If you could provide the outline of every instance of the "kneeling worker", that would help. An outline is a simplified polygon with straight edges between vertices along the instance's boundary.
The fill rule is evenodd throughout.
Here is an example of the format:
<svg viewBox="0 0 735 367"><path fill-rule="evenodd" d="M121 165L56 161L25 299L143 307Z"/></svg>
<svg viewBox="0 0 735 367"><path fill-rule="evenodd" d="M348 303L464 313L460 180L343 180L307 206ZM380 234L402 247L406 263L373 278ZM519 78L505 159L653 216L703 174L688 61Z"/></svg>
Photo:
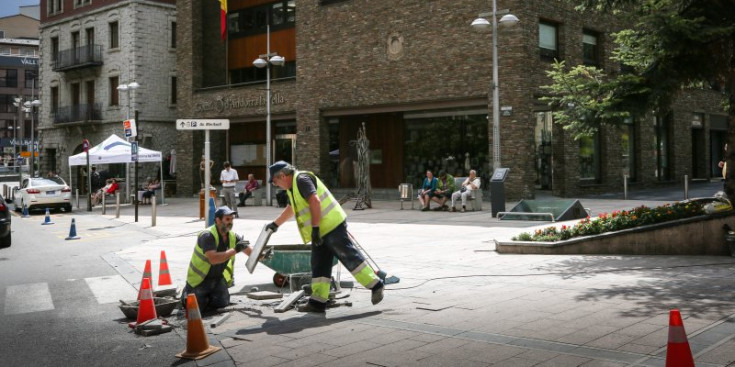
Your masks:
<svg viewBox="0 0 735 367"><path fill-rule="evenodd" d="M321 180L312 172L298 171L287 162L279 161L269 167L270 182L285 190L289 199L289 203L278 218L266 227L274 232L284 223L294 215L304 244L311 241L312 293L308 303L298 308L299 312L325 312L331 282L332 260L335 255L360 284L372 291L371 304L378 304L383 298L383 283L353 243L347 231L346 213Z"/></svg>
<svg viewBox="0 0 735 367"><path fill-rule="evenodd" d="M234 211L224 205L215 211L215 224L207 229L199 233L196 245L188 267L187 282L182 294L182 302L186 303L186 298L189 293L195 293L200 310L224 308L230 304L230 297L228 288L233 286L235 255L244 250L245 254L249 255L251 250L246 241L232 231Z"/></svg>

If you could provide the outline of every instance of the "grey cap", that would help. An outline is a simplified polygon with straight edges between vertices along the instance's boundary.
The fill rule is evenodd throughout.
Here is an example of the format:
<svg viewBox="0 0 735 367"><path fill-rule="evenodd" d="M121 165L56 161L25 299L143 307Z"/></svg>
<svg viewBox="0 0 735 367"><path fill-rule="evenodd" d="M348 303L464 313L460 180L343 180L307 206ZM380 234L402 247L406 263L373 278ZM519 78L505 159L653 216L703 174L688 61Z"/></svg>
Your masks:
<svg viewBox="0 0 735 367"><path fill-rule="evenodd" d="M230 215L234 215L236 211L234 211L227 206L223 206L216 209L215 213L215 217L218 218L222 218L223 216Z"/></svg>
<svg viewBox="0 0 735 367"><path fill-rule="evenodd" d="M280 171L290 165L289 163L282 160L276 162L270 166L269 167L269 171L270 175L269 179L269 183L273 183L273 176Z"/></svg>

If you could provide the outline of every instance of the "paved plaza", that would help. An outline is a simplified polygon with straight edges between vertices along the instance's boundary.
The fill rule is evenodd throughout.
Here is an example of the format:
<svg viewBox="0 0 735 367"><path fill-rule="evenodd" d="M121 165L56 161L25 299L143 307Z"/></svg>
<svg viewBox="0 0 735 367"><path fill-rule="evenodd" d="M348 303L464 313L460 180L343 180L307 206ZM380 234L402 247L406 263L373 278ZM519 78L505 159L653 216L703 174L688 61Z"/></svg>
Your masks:
<svg viewBox="0 0 735 367"><path fill-rule="evenodd" d="M735 361L735 259L728 257L686 256L580 256L502 255L494 252L493 240L507 239L540 223L508 222L491 218L487 201L483 212L451 213L400 209L400 201L373 201L373 209L352 210L353 202L345 203L350 232L388 274L400 277L400 283L387 286L384 301L372 307L369 290L346 287L341 294L353 306L330 309L325 316L295 312L273 313L278 301L255 301L244 296L252 287L290 294L289 286L279 289L272 284L273 271L260 263L252 275L245 268L245 255L238 255L233 299L235 311L216 328L211 328L210 341L225 349L196 363L200 365L297 366L664 366L670 308L680 309L697 366L729 366ZM103 220L129 225L155 234L157 239L107 255L107 259L130 283L139 283L145 260L152 259L156 269L159 253L165 249L174 283L182 287L197 232L205 228L199 219L197 199L170 198L158 208L157 225L151 228L150 206L141 206L139 222L134 224L132 207L124 207L118 220L109 209ZM616 195L579 199L594 214L643 205L652 206L683 199L683 191L677 189L634 192L627 201ZM261 228L277 216L281 209L261 206L241 208L233 229L254 242ZM271 239L272 244L300 243L295 223L286 223ZM689 196L710 196L720 187L718 183L694 185ZM82 207L74 215L101 215L99 208L87 213ZM354 280L343 268L339 275L343 282ZM76 229L84 237L85 228Z"/></svg>

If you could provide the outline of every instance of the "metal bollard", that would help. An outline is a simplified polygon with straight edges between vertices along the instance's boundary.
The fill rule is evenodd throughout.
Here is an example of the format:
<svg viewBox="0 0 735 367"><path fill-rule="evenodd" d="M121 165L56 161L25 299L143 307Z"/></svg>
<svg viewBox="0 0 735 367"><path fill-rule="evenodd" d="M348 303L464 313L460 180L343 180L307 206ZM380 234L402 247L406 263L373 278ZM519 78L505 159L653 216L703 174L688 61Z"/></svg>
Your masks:
<svg viewBox="0 0 735 367"><path fill-rule="evenodd" d="M684 175L684 196L685 200L688 199L689 199L689 188L688 175Z"/></svg>
<svg viewBox="0 0 735 367"><path fill-rule="evenodd" d="M102 197L102 215L105 215L106 213L106 196L104 192L101 193Z"/></svg>
<svg viewBox="0 0 735 367"><path fill-rule="evenodd" d="M156 207L156 197L157 196L153 195L151 197L151 226L154 227L156 226L156 218L157 214Z"/></svg>
<svg viewBox="0 0 735 367"><path fill-rule="evenodd" d="M76 198L76 208L79 209L80 202L78 201L80 200L79 197L79 189L77 189L75 190Z"/></svg>
<svg viewBox="0 0 735 367"><path fill-rule="evenodd" d="M624 191L624 200L627 200L628 198L628 178L629 178L627 174L625 174L623 175Z"/></svg>
<svg viewBox="0 0 735 367"><path fill-rule="evenodd" d="M114 217L119 218L120 216L120 196L118 191L117 190L115 194L116 198L116 216Z"/></svg>

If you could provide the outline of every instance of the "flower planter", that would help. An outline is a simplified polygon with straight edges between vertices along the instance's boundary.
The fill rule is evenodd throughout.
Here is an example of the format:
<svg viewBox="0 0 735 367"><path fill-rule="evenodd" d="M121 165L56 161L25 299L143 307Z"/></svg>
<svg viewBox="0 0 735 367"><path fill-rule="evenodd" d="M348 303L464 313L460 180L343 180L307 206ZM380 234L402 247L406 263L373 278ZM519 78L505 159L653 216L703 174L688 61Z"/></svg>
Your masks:
<svg viewBox="0 0 735 367"><path fill-rule="evenodd" d="M725 241L726 233L723 229L724 223L735 227L735 216L731 212L708 215L704 215L618 231L554 242L520 241L495 241L497 252L507 254L588 254L613 255L707 255L726 256L731 255L730 249ZM735 237L732 242L735 248Z"/></svg>

